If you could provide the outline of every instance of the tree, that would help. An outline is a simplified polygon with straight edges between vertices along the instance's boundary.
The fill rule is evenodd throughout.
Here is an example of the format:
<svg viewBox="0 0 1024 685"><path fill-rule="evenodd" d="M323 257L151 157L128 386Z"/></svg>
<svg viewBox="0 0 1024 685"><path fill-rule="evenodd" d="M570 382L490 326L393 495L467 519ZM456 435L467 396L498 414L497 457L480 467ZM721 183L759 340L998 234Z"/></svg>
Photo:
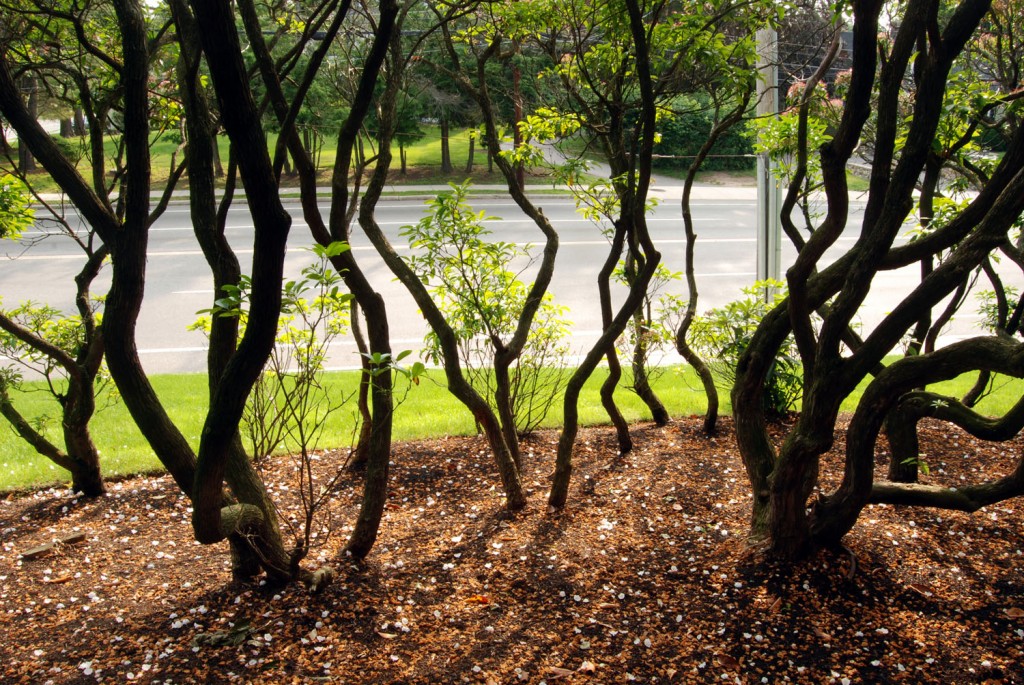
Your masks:
<svg viewBox="0 0 1024 685"><path fill-rule="evenodd" d="M524 119L525 138L563 138L572 135L588 149L595 149L610 167L609 177L596 184L581 181L582 162L575 161L562 169L562 176L576 191L589 216L607 221L610 248L597 282L604 331L568 382L563 407L565 424L560 437L555 477L548 502L556 508L565 505L572 468L571 455L578 427L578 398L583 385L603 358L608 360L610 374L602 389L602 402L616 426L620 451L625 452L633 447L628 427L614 403L613 393L621 374L614 344L642 305L661 258L646 227L647 194L658 121L679 93L690 87L690 73L699 73L700 55L708 49L729 52L723 33L736 8L729 2L711 9L666 3L603 2L599 3L515 3L508 12L520 14L526 33L520 43L546 53L549 65L541 77L556 84L546 105ZM619 304L613 303L610 281L621 260L627 265L629 289ZM535 30L537 26L557 27L556 32Z"/></svg>
<svg viewBox="0 0 1024 685"><path fill-rule="evenodd" d="M66 316L49 306L26 302L10 310L0 309L0 354L10 360L11 365L0 370L0 411L15 431L39 453L71 473L73 490L90 497L102 494L104 489L99 456L89 430L89 423L96 408L95 396L100 385L103 345L96 308L99 304L91 298L90 287L100 269L107 252L104 248L94 248L88 238L82 239L67 221L56 220L60 232L74 239L85 255L85 264L75 277L77 316ZM25 368L42 379L59 406L63 449L47 438L41 427L26 419L17 408L10 391L23 385L19 368ZM0 181L0 237L17 240L23 230L34 223L35 212L27 205L28 197L18 180L4 176Z"/></svg>
<svg viewBox="0 0 1024 685"><path fill-rule="evenodd" d="M953 66L990 8L986 1L966 0L941 11L936 3L913 1L905 4L889 37L880 27L881 2L853 2L853 64L842 114L833 135L818 153L827 208L787 273L788 297L763 320L740 362L733 392L737 437L753 490L752 532L771 552L791 559L816 546L838 544L868 502L897 502L950 506L953 499L977 503L1019 492L1021 470L992 484L957 490L873 482L874 445L885 418L903 395L920 386L976 368L1021 376L1019 344L1006 339L978 337L882 366L882 362L918 320L920 312L949 296L993 251L1007 245L1008 234L1024 207L1024 136L1017 134L976 198L958 210L947 223L903 246L893 244L913 206L913 193L937 141ZM777 450L768 437L761 400L764 378L779 347L792 331L803 366L804 410ZM943 252L949 252L862 340L850 335L851 324L876 275ZM868 202L855 246L828 266L821 259L847 226L848 204L845 166L864 133L873 109L877 114ZM818 482L819 458L832 444L840 403L867 375L875 373L847 429L846 461L842 483L834 492L820 496L808 511L808 499ZM906 120L901 117L909 82L913 100ZM820 325L811 325L815 311L823 317Z"/></svg>
<svg viewBox="0 0 1024 685"><path fill-rule="evenodd" d="M0 110L93 227L111 253L112 280L103 327L111 373L132 416L182 490L193 499L195 537L204 544L230 538L237 553L236 573L248 575L261 568L276 581L300 579L317 586L327 575L303 570L283 545L267 492L239 445L238 423L247 397L273 346L280 309L284 247L291 221L278 196L276 171L281 163L268 155L262 126L237 37L235 17L227 2L197 3L190 9L179 1L170 5L181 40L183 88L191 102L192 183L207 185L193 193L193 215L205 228L207 257L218 260L217 278L234 278L230 252L223 247L223 223L212 200L212 141L209 112L203 108L199 79L199 46L205 56L224 125L230 138L256 225L252 271L251 314L240 340L229 324L211 345L211 403L198 454L194 453L162 408L139 363L133 332L143 293L147 228L170 196L166 191L156 209L150 212L149 119L150 64L171 23L159 24L151 39L145 11L133 0L113 2L114 51L104 52L88 41L81 14L59 18L72 24L83 43L110 71L123 130L124 174L118 176L118 202L109 201L101 155L92 158L94 185L90 187L27 111L11 76L8 50L0 58ZM337 26L345 19L349 5L330 3L320 9ZM94 150L103 148L102 126L89 125ZM376 41L386 43L391 25L383 23ZM225 478L234 497L226 501L222 489ZM371 64L367 78L372 83L377 69ZM91 81L82 75L84 95ZM304 72L307 84L316 66ZM281 128L291 131L293 116Z"/></svg>
<svg viewBox="0 0 1024 685"><path fill-rule="evenodd" d="M509 340L496 341L495 370L496 395L500 418L468 380L462 369L458 336L427 288L407 262L402 259L375 222L361 219L360 224L391 271L412 295L437 338L450 391L469 408L487 438L496 461L509 508L513 510L522 508L526 501L519 473L517 439L509 392L509 369L521 355L536 314L541 305L552 274L557 246L557 235L545 217L525 196L514 181L514 170L510 162L499 160L514 200L535 222L545 235L545 246L537 277L529 289ZM503 36L490 28L488 39L478 44L479 52L469 51L465 59L470 66L464 71L461 65L463 58L456 48L449 22L466 11L460 7L443 7L434 9L438 19L433 29L443 31L447 59L454 65L451 73L478 104L483 118L489 147L493 155L499 155L498 122L494 115L484 73L488 62L500 48ZM402 86L410 54L397 39L391 53L386 84L380 107L379 159L374 174L385 173L391 158L391 148L396 127L394 102ZM421 40L431 32L420 35Z"/></svg>
<svg viewBox="0 0 1024 685"><path fill-rule="evenodd" d="M657 64L651 47L669 8L662 4L644 5L628 0L624 4L600 3L587 7L567 6L568 16L556 25L564 26L571 50L568 59L555 60L554 75L559 78L571 107L569 118L586 128L600 146L611 168L611 206L616 208L610 250L598 279L604 331L568 381L563 405L564 425L559 441L555 472L548 500L549 506L565 506L571 472L571 456L578 428L578 400L580 391L601 358L608 358L611 374L602 389L602 400L618 429L620 450L627 451L632 443L610 396L619 375L614 345L642 301L661 258L648 233L645 217L657 118L657 95L653 72L668 65ZM624 301L614 314L608 284L624 248L628 249L637 269ZM576 11L587 20L582 24L570 20ZM601 35L598 43L590 40L591 34Z"/></svg>
<svg viewBox="0 0 1024 685"><path fill-rule="evenodd" d="M372 28L373 38L366 51L349 112L341 126L331 184L332 201L328 219L325 223L319 209L315 165L292 126L302 106L302 97L316 69L323 63L330 42L338 33L350 5L342 4L338 14L322 16L326 38L311 57L303 85L297 89L297 98L288 103L281 88L281 73L271 58L251 1L241 4L247 35L254 49L259 72L281 130L272 171L281 172L285 153L293 157L299 177L303 215L315 241L325 247L348 240L350 228L358 207L358 222L371 237L380 231L373 213L387 178L391 160L390 143L393 132L394 91L386 90L375 103L373 96L378 76L389 55L393 59L399 23L410 8L389 1L379 5L379 15L365 14L357 20ZM366 556L374 544L386 501L393 407L393 369L396 359L392 357L385 301L373 288L349 250L334 251L331 262L344 279L366 321L369 347L364 355L364 383L368 384L372 407L371 428L366 449L366 476L362 506L346 550L358 560ZM378 107L380 147L374 169L362 198L349 192L349 184L355 175L357 186L362 165L355 161L360 132L373 105ZM307 34L316 27L307 23L305 30Z"/></svg>
<svg viewBox="0 0 1024 685"><path fill-rule="evenodd" d="M105 490L100 464L100 456L91 436L89 424L96 409L96 396L103 386L103 344L95 302L90 297L89 285L100 270L106 250L101 249L88 259L82 270L76 275L78 316L67 316L52 307L26 302L13 309L0 311L0 356L6 357L13 365L0 369L0 411L15 431L39 453L71 473L72 490L90 497L101 495ZM59 406L63 449L46 437L44 427L25 418L16 406L10 391L22 387L23 377L18 367L25 368L45 381L46 387Z"/></svg>
<svg viewBox="0 0 1024 685"><path fill-rule="evenodd" d="M522 464L519 438L532 432L542 421L558 395L565 377L568 325L563 319L564 309L553 304L551 294L546 292L534 318L521 353L506 367L495 363L514 334L531 288L519 278L529 264L518 273L510 271L513 264L534 261L529 249L490 238L483 222L487 219L484 212L473 212L466 199L468 184L452 186L452 191L427 202L433 211L417 224L401 230L413 250L423 251L408 260L420 280L431 288L431 293L456 336L460 361L471 386L488 401L501 424L501 430L518 467ZM445 355L436 332L427 335L427 357L432 361L442 361Z"/></svg>
<svg viewBox="0 0 1024 685"><path fill-rule="evenodd" d="M695 272L695 252L697 236L691 205L692 189L697 175L724 138L735 133L735 129L747 116L756 85L750 69L755 60L756 47L749 39L766 20L765 7L752 6L748 11L738 10L727 15L728 21L716 30L699 31L688 46L688 51L696 56L684 81L689 95L675 99L672 104L695 103L699 108L673 112L677 118L701 115L708 120L708 129L687 168L681 204L684 232L686 239L684 270L688 294L685 304L677 303L679 318L674 334L675 347L684 360L693 367L701 381L708 403L703 426L704 433L710 435L716 432L719 403L718 392L710 366L690 342L690 330L697 316L699 292Z"/></svg>
<svg viewBox="0 0 1024 685"><path fill-rule="evenodd" d="M424 109L422 99L422 93L417 94L410 90L416 86L412 85L403 90L396 103L396 118L397 122L395 135L399 150L400 173L404 176L407 172L407 148L424 137L425 133L421 127Z"/></svg>
<svg viewBox="0 0 1024 685"><path fill-rule="evenodd" d="M5 373L2 411L18 432L40 452L71 472L73 488L93 497L104 491L98 453L89 431L89 423L96 409L97 386L100 382L106 340L100 323L99 302L92 297L90 288L109 253L109 246L97 241L98 231L95 226L75 227L65 218L61 204L50 204L36 193L35 200L43 207L38 216L39 226L48 227L47 239L68 238L83 252L84 264L74 279L76 315L67 316L48 306L25 303L0 315L4 353L42 376L60 407L63 450L22 417L7 391L21 382L15 370ZM69 84L82 83L75 102L86 101L89 113L111 111L111 94L86 88L86 72L112 79L111 64L118 64L109 51L117 51L110 38L98 28L110 28L114 21L108 8L83 8L76 17L55 8L48 12L15 1L0 6L6 27L0 34L0 79L12 124L19 133L22 156L41 157L34 146L43 143L50 159L60 159L64 173L77 162L81 152L65 141L48 137L37 125L33 103L18 103L15 83L30 80L35 87L55 91L54 82L64 88L62 96L70 98ZM87 22L94 28L94 42L67 59L59 39L73 37L76 24L81 29ZM99 140L100 155L94 158L94 189L105 195L115 186L104 187L106 158ZM11 169L31 191L31 178L25 174L24 163ZM121 209L107 201L107 208L111 214ZM10 185L5 183L4 200L10 200ZM23 218L32 223L32 213L22 210ZM17 237L18 230L4 232L5 237ZM15 73L9 70L12 58L17 65ZM14 208L6 205L8 218Z"/></svg>

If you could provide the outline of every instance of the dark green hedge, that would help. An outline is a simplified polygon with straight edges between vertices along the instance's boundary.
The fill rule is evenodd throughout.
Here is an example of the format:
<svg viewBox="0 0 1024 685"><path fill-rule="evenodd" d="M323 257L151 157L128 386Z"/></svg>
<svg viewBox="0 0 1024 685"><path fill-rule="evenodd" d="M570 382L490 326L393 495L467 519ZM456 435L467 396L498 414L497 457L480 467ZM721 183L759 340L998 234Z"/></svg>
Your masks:
<svg viewBox="0 0 1024 685"><path fill-rule="evenodd" d="M655 169L684 171L689 168L693 158L707 139L712 126L711 112L693 112L663 121L659 127L662 137L654 151L656 155L665 155L670 157L656 157L654 164ZM752 169L755 164L755 158L742 156L753 154L752 139L745 133L746 127L741 123L726 132L718 141L701 169L707 171L740 170Z"/></svg>

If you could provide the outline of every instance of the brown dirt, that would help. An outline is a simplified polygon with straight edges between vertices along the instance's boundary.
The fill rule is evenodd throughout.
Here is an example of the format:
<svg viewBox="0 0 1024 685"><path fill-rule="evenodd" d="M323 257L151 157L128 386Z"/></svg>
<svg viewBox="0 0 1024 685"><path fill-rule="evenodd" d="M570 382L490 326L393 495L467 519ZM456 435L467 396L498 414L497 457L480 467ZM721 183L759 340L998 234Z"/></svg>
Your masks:
<svg viewBox="0 0 1024 685"><path fill-rule="evenodd" d="M378 545L363 567L336 558L358 502L358 479L345 475L334 500L335 532L313 556L337 564L340 577L318 596L300 588L232 585L224 546L200 547L189 536L188 504L167 477L145 477L113 484L107 496L91 503L54 489L0 500L0 607L0 681L7 683L169 682L348 683L472 683L895 682L918 683L1024 682L1024 510L1016 500L972 514L871 506L847 540L850 552L824 553L788 569L760 563L744 542L750 496L728 423L718 439L702 438L695 418L663 428L637 426L635 453L618 458L608 428L582 432L570 508L558 515L544 509L556 435L546 432L528 441L527 478L533 499L524 514L506 515L483 440L463 437L395 446L392 495ZM924 431L932 482L956 483L1010 470L1024 441L990 446L934 423ZM283 501L289 501L293 462L284 457L267 466L267 478ZM35 562L18 558L29 548L78 531L87 534L84 542L59 547ZM320 458L321 478L337 466L338 454ZM833 472L839 461L833 454L825 464Z"/></svg>

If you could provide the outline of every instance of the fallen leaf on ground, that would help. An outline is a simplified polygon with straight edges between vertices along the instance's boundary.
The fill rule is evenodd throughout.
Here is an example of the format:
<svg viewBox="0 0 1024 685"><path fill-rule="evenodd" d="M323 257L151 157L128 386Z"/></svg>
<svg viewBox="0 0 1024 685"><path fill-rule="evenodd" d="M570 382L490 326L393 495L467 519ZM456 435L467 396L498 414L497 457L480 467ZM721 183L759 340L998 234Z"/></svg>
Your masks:
<svg viewBox="0 0 1024 685"><path fill-rule="evenodd" d="M67 582L72 579L72 575L62 575L64 576L54 577L55 578L44 577L42 581L43 583L52 584L62 584Z"/></svg>
<svg viewBox="0 0 1024 685"><path fill-rule="evenodd" d="M731 670L735 670L739 669L741 665L739 661L727 654L720 654L716 656L722 667Z"/></svg>
<svg viewBox="0 0 1024 685"><path fill-rule="evenodd" d="M473 437L396 444L390 486L395 501L367 564L339 562L336 582L315 597L301 588L233 582L225 547L196 545L189 522L189 501L168 477L146 476L113 483L108 497L74 504L63 489L0 496L0 587L5 620L0 621L0 683L193 681L275 683L441 683L467 676L467 684L566 685L712 682L777 682L785 675L805 683L839 681L926 685L995 681L1024 683L1024 664L1019 656L1024 620L1017 549L1024 549L1024 508L1008 503L991 507L1000 520L958 512L915 510L913 527L902 507L869 508L849 538L858 558L856 582L847 580L848 555L827 550L783 568L762 564L756 549L719 540L714 524L739 538L750 522L750 488L732 438L732 419L725 416L717 448L705 440L699 425L637 426L635 435L646 447L610 464L617 443L613 429L585 428L580 434L601 448L575 465L602 485L591 503L573 493L571 514L547 517L540 497L524 513L506 517L495 500L496 480L485 439ZM1024 449L1024 436L995 446L952 444L960 429L929 426L920 424L922 444L952 478L1012 470ZM324 559L345 559L346 525L359 509L364 479L347 472L335 487L335 531L322 541ZM541 483L556 452L558 433L542 430L529 440L528 482ZM287 512L302 511L298 489L278 489L291 478L294 462L284 454L261 465ZM75 529L91 531L80 548L56 548L45 562L27 562L18 553ZM316 461L317 483L327 483L340 461ZM844 457L840 434L835 449L822 462L841 473ZM259 622L258 637L232 628L247 615ZM943 599L927 599L928 612L909 583L927 587ZM601 540L601 520L619 521L614 538ZM813 625L834 634L828 654ZM661 501L668 496L684 508L678 515ZM577 671L585 658L596 665L594 674ZM492 541L502 541L504 556L490 555ZM474 594L489 598L486 604L465 601ZM71 573L67 583L43 583ZM198 655L191 640L203 633Z"/></svg>
<svg viewBox="0 0 1024 685"><path fill-rule="evenodd" d="M574 675L574 671L567 669L553 666L548 668L548 672L551 673L551 679L555 679Z"/></svg>

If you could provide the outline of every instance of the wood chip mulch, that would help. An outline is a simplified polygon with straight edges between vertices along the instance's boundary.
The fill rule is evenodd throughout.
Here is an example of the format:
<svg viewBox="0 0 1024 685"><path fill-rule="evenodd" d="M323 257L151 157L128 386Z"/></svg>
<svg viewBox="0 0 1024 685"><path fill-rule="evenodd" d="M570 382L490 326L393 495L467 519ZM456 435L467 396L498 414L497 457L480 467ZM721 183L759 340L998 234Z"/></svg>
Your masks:
<svg viewBox="0 0 1024 685"><path fill-rule="evenodd" d="M699 435L699 420L691 417L665 427L635 426L636 452L619 457L609 428L587 429L580 434L570 507L556 515L544 505L557 435L543 432L527 440L525 462L532 503L522 514L507 516L484 440L457 438L395 445L391 500L376 548L362 567L338 558L359 500L359 478L345 474L334 498L330 535L323 535L307 566L331 562L340 572L333 585L315 596L297 587L232 584L225 545L201 547L190 538L189 504L167 477L142 477L110 484L108 496L88 502L57 488L0 499L0 683L535 683L1024 683L1024 502L1008 501L973 514L882 506L869 507L846 541L850 552L823 553L787 569L765 563L745 545L750 494L728 420L716 440ZM988 445L940 424L927 424L922 440L930 468L926 482L953 484L1006 474L1019 456L1024 440ZM266 466L266 476L280 502L292 501L294 462L282 456ZM317 457L318 476L326 482L343 458L330 451ZM841 459L837 451L824 461L825 487L832 487ZM22 553L51 544L29 561Z"/></svg>

